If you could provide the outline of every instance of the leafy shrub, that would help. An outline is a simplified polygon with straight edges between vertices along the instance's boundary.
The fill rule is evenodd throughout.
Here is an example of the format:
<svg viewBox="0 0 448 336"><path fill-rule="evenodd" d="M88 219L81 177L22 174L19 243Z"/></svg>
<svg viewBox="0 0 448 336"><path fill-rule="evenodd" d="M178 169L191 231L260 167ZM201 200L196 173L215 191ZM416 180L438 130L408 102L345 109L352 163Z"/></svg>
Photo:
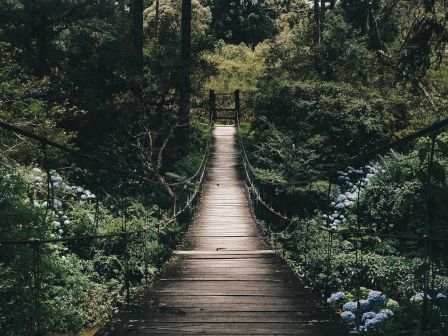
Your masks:
<svg viewBox="0 0 448 336"><path fill-rule="evenodd" d="M123 302L126 273L133 293L141 286L145 277L150 281L156 271L168 257L184 229L178 222L159 227L160 216L165 216L164 212L155 207L147 209L135 200L126 198L125 208L109 206L115 201L105 198L96 206L97 196L85 188L69 184L65 178L52 170L50 187L53 197L47 198L47 176L41 169L16 166L14 172L6 168L0 168L0 211L4 219L0 234L2 240L38 238L42 240L51 239L55 241L39 245L40 267L42 330L49 333L77 333L102 321ZM35 312L35 260L32 245L1 244L0 249L0 331L10 336L30 334L33 328ZM140 235L141 241L131 234L128 238L126 259L125 254L126 243L122 236L94 239L71 240L66 242L58 241L67 237L88 236L96 232L100 234L122 233L125 215L129 231L142 230ZM115 212L107 209L121 209ZM96 222L96 215L101 221Z"/></svg>

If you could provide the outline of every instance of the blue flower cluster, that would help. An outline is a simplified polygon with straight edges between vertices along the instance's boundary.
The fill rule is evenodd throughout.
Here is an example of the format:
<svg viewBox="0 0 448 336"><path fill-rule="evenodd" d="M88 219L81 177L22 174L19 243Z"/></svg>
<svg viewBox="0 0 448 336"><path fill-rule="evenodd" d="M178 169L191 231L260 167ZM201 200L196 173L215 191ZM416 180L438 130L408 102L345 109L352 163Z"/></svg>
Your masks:
<svg viewBox="0 0 448 336"><path fill-rule="evenodd" d="M377 329L390 317L394 315L392 311L389 309L382 309L377 313L371 311L364 313L362 317L362 325L360 325L359 330L360 331L367 331Z"/></svg>
<svg viewBox="0 0 448 336"><path fill-rule="evenodd" d="M343 309L344 313L346 311L353 312L357 312L357 302L353 301L349 301L343 305Z"/></svg>
<svg viewBox="0 0 448 336"><path fill-rule="evenodd" d="M374 306L382 306L385 304L386 296L386 295L379 291L373 291L375 290L368 292L368 297L367 299L370 304Z"/></svg>
<svg viewBox="0 0 448 336"><path fill-rule="evenodd" d="M331 294L331 296L327 299L327 303L332 304L338 303L340 301L345 298L345 293L343 292L338 292Z"/></svg>
<svg viewBox="0 0 448 336"><path fill-rule="evenodd" d="M51 207L47 214L47 220L51 225L50 230L54 232L49 234L49 238L60 238L68 228L71 223L69 216L68 216L73 206L88 204L96 199L96 195L90 191L79 186L73 185L69 185L62 177L59 173L53 170L50 171L50 183L47 184L47 173L39 168L35 167L25 172L26 179L30 182L33 187L31 191L33 194L33 201L32 205L37 208L45 208L49 207L47 200L47 189L51 189L54 196L50 203ZM89 220L93 223L95 218L88 216Z"/></svg>
<svg viewBox="0 0 448 336"><path fill-rule="evenodd" d="M333 200L331 203L332 212L328 215L323 215L324 223L325 226L328 222L331 229L336 230L340 227L341 224L346 223L347 219L347 212L355 203L360 192L371 183L372 178L376 175L380 167L379 163L374 163L372 162L361 169L356 169L349 166L347 172L338 171L338 178L341 183L341 186L336 188L336 195L333 195Z"/></svg>
<svg viewBox="0 0 448 336"><path fill-rule="evenodd" d="M356 317L354 313L350 311L345 311L341 313L341 318L345 321L349 321L347 322L353 321L357 318Z"/></svg>
<svg viewBox="0 0 448 336"><path fill-rule="evenodd" d="M342 309L341 318L348 323L356 320L356 315L360 316L360 325L353 329L353 332L360 334L370 331L379 329L388 319L394 315L393 310L398 308L399 306L397 302L391 299L387 299L386 295L380 291L372 290L368 292L366 299L361 299L358 301L351 300L346 302L347 295L342 292L333 293L327 300L328 303L342 305Z"/></svg>

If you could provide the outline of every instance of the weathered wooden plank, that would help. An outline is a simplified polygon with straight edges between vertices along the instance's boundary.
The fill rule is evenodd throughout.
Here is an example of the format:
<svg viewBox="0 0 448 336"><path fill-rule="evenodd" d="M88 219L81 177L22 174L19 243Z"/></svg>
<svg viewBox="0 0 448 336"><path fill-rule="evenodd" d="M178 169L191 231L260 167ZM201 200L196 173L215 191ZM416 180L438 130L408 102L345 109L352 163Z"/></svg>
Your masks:
<svg viewBox="0 0 448 336"><path fill-rule="evenodd" d="M334 328L334 322L327 323L310 321L311 322L292 322L287 324L283 323L262 322L248 323L184 323L186 322L168 324L160 323L130 324L126 326L126 330L127 334L133 335L175 334L180 335L194 334L217 335L305 335L309 336L318 335L324 335L333 336L344 335L344 331L339 328ZM315 331L318 327L318 332Z"/></svg>
<svg viewBox="0 0 448 336"><path fill-rule="evenodd" d="M191 256L195 255L204 256L213 256L216 258L227 258L233 256L236 258L241 258L241 256L245 257L245 258L257 256L261 257L265 257L274 253L274 250L242 250L232 249L234 250L220 251L199 250L189 251L183 250L179 250L174 253L177 255L186 255Z"/></svg>

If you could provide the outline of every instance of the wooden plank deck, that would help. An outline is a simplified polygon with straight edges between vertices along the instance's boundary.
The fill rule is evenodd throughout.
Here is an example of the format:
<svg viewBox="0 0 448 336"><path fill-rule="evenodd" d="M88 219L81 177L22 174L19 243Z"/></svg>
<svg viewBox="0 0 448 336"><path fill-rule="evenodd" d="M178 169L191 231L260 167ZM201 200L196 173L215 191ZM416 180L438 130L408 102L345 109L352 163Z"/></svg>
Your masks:
<svg viewBox="0 0 448 336"><path fill-rule="evenodd" d="M123 335L288 335L329 336L347 335L345 328L339 323L338 318L324 307L302 286L293 273L263 240L257 226L252 217L239 171L235 129L231 126L217 126L214 130L214 143L209 164L206 183L196 219L174 257L157 278L153 286L141 294L126 311L122 312L96 335L100 336Z"/></svg>

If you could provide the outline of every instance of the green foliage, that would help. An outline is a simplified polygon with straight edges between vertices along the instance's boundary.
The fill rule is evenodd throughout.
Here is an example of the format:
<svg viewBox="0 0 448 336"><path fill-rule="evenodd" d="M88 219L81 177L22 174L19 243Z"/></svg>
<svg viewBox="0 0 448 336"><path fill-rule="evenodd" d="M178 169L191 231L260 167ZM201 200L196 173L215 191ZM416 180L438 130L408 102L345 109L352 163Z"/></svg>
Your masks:
<svg viewBox="0 0 448 336"><path fill-rule="evenodd" d="M252 0L246 1L235 1L231 2L224 0L205 0L205 4L210 7L213 17L212 24L212 28L217 39L222 39L229 43L238 44L242 42L249 44L256 44L271 36L275 31L272 22L276 15L275 11L271 7L269 1L256 1Z"/></svg>
<svg viewBox="0 0 448 336"><path fill-rule="evenodd" d="M282 132L273 125L265 122L262 127L258 128L252 133L243 133L244 139L249 145L249 153L251 157L251 162L255 163L255 168L260 178L275 182L292 181L298 177L301 179L306 179L313 176L313 164L317 157L313 152L301 147L296 147L292 136ZM260 118L261 123L266 119Z"/></svg>
<svg viewBox="0 0 448 336"><path fill-rule="evenodd" d="M180 41L181 11L181 3L177 1L167 0L163 0L159 2L159 13L157 17L156 4L155 2L144 11L144 25L146 32L148 38L158 40L158 44L163 46L169 44L173 46ZM203 6L198 0L192 0L192 47L197 50L203 48L210 38L209 31L209 27L212 17L209 7Z"/></svg>
<svg viewBox="0 0 448 336"><path fill-rule="evenodd" d="M157 16L156 2L153 2L151 6L145 9L144 14L144 30L146 42L144 52L147 66L145 76L148 76L148 85L156 85L155 89L159 91L163 99L165 95L169 96L171 90L177 89L177 84L179 80L180 45L181 9L181 2L172 0L162 0L159 4L159 11ZM193 73L191 78L193 87L197 90L201 90L204 82L209 70L209 65L202 60L200 56L205 50L209 50L212 46L213 38L210 33L210 23L212 19L210 9L197 0L193 0L192 5L192 39L191 43L192 47L193 57L191 69Z"/></svg>
<svg viewBox="0 0 448 336"><path fill-rule="evenodd" d="M2 215L2 226L0 229L0 235L1 239L23 239L30 236L40 237L39 227L40 227L43 220L43 212L39 209L30 207L23 203L23 201L27 196L28 191L25 183L18 175L8 172L3 168L0 169L0 190L2 191L0 194L0 207Z"/></svg>
<svg viewBox="0 0 448 336"><path fill-rule="evenodd" d="M26 73L14 59L20 53L9 44L0 41L0 119L14 124L27 129L43 136L51 135L53 139L63 144L68 144L73 139L75 132L68 132L57 125L60 120L65 117L74 117L75 115L82 114L81 110L68 104L51 103L46 100L46 96L50 89L50 84L47 77L40 80L33 76ZM30 156L30 144L17 141L9 132L1 131L2 141L0 145L2 154L0 160L6 160L17 159L23 162L30 162L32 158ZM4 155L8 152L8 156Z"/></svg>
<svg viewBox="0 0 448 336"><path fill-rule="evenodd" d="M446 179L448 166L445 148L447 139L447 135L445 133L437 137L435 149L435 155L431 170L428 170L431 140L427 138L420 139L408 154L400 154L394 151L382 159L382 168L370 185L363 193L361 199L363 205L368 211L365 221L381 232L393 232L423 235L426 221L430 222L430 235L434 237L443 237L446 233L446 225L444 219L446 215L446 209L444 205L447 199L447 190ZM418 253L415 248L410 246L410 253ZM436 253L441 252L434 246ZM429 181L428 172L432 173ZM406 250L402 245L401 252Z"/></svg>
<svg viewBox="0 0 448 336"><path fill-rule="evenodd" d="M165 217L164 212L157 207L148 209L136 199L126 198L125 209L114 200L105 198L99 205L99 221L96 233L104 235L122 232L124 225L131 231L142 230L140 243L135 235L128 236L127 260L125 256L125 243L123 235L105 238L48 242L38 245L40 258L41 310L44 333L78 333L103 321L123 302L126 269L133 293L142 286L145 278L151 279L167 258L184 230L183 224L176 222L161 226L161 216ZM40 239L62 239L66 237L86 236L93 233L96 209L94 202L96 196L86 189L70 185L56 172L52 172L54 195L53 208L49 210L46 197L46 175L36 168L30 169L17 166L14 172L3 167L0 172L0 211L4 219L0 234L0 240L41 238ZM0 305L0 330L7 335L22 335L31 333L35 311L35 260L32 245L3 244L0 248L0 294L3 299Z"/></svg>
<svg viewBox="0 0 448 336"><path fill-rule="evenodd" d="M406 114L407 102L397 100L395 95L385 96L372 90L362 90L347 84L332 82L297 81L272 78L264 83L252 99L255 118L253 125L254 130L261 135L269 128L271 124L285 135L295 146L296 150L314 152L321 162L333 162L351 157L389 139L395 130L400 128L402 116ZM293 146L280 145L287 151ZM282 135L278 139L285 139Z"/></svg>
<svg viewBox="0 0 448 336"><path fill-rule="evenodd" d="M213 52L208 53L204 56L206 60L216 66L216 74L210 78L204 89L213 90L220 93L228 93L233 92L238 89L244 92L255 91L259 78L265 74L265 65L263 60L262 53L264 45L259 43L253 50L244 44L235 45L227 44L220 41Z"/></svg>

